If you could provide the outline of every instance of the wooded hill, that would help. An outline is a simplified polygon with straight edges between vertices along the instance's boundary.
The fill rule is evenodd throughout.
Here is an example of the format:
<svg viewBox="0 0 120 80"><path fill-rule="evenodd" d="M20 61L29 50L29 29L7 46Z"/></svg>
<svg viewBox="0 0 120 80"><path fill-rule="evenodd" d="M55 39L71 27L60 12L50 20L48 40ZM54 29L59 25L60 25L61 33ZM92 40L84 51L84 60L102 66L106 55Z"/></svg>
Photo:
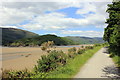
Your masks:
<svg viewBox="0 0 120 80"><path fill-rule="evenodd" d="M85 44L89 44L102 43L105 42L101 39L103 38L96 38L82 37L76 36L78 37L73 36L61 37L54 35L49 34L45 35L40 35L27 31L19 29L11 28L1 28L2 30L2 45L5 46L39 46L44 42L50 41L54 41L55 45L70 45Z"/></svg>
<svg viewBox="0 0 120 80"><path fill-rule="evenodd" d="M59 37L55 35L47 34L49 35L44 35L36 37L30 38L21 39L16 41L9 46L32 46L30 47L35 46L41 46L41 45L43 42L52 41L56 44L54 45L63 45L74 44L73 41L63 38Z"/></svg>
<svg viewBox="0 0 120 80"><path fill-rule="evenodd" d="M14 42L16 40L24 38L29 38L33 37L38 36L38 34L31 32L19 29L13 28L0 28L0 29L2 32L2 45L4 45L4 46L9 44L10 43Z"/></svg>

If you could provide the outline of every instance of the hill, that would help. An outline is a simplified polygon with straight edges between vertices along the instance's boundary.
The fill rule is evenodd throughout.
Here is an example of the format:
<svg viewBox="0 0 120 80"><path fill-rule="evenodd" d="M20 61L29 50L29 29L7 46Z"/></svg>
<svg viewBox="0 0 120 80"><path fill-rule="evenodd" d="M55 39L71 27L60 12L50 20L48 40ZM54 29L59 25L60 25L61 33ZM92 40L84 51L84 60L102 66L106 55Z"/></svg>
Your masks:
<svg viewBox="0 0 120 80"><path fill-rule="evenodd" d="M1 31L2 29L2 45L7 45L15 41L16 40L22 39L25 38L29 38L34 37L39 35L28 31L23 30L14 28L0 28Z"/></svg>
<svg viewBox="0 0 120 80"><path fill-rule="evenodd" d="M55 45L59 45L57 46L63 45L74 44L74 42L73 41L66 38L59 37L55 35L48 34L46 35L38 36L36 37L23 39L17 40L9 46L33 46L31 47L35 46L39 46L44 42L50 41L54 41Z"/></svg>
<svg viewBox="0 0 120 80"><path fill-rule="evenodd" d="M64 37L71 40L75 42L75 44L93 44L100 43L104 43L104 40L102 38L96 37L93 38L87 37L74 36L66 36L68 37Z"/></svg>
<svg viewBox="0 0 120 80"><path fill-rule="evenodd" d="M64 45L70 45L85 44L90 44L101 43L105 42L101 39L103 38L95 38L83 37L75 36L77 37L72 36L66 37L60 37L55 35L47 34L48 35L43 35L31 38L26 38L18 40L17 40L9 46L32 46L30 47L38 46L42 46L40 45L44 42L50 41L54 41L55 45L59 45L57 46Z"/></svg>
<svg viewBox="0 0 120 80"><path fill-rule="evenodd" d="M50 41L54 41L55 45L71 45L84 44L88 44L103 43L104 41L103 42L102 38L95 37L95 38L86 37L74 36L61 37L54 35L49 34L45 35L43 35L39 36L38 34L23 30L14 28L1 28L0 29L2 29L2 45L5 46L39 46L44 42Z"/></svg>

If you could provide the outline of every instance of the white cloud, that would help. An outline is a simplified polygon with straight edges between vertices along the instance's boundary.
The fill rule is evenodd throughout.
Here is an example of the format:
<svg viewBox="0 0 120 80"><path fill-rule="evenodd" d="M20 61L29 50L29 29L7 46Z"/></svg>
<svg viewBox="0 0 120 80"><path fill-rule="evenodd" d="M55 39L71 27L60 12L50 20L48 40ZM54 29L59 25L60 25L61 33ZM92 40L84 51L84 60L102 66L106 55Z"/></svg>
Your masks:
<svg viewBox="0 0 120 80"><path fill-rule="evenodd" d="M105 27L106 13L105 15L97 14L91 14L87 15L87 17L81 19L71 18L66 18L66 15L65 14L53 12L54 13L45 14L41 16L42 15L40 15L33 19L31 24L28 24L24 25L24 28L36 30L44 30L42 29L47 30L60 30L68 28L74 28L83 27L92 26L96 26L98 29L98 26L102 28L103 28L104 25Z"/></svg>
<svg viewBox="0 0 120 80"><path fill-rule="evenodd" d="M75 30L64 30L60 33L63 34L67 35L66 34L68 35L79 36L80 36L93 37L97 37L95 36L99 37L102 37L103 36L103 32L95 31L87 31Z"/></svg>
<svg viewBox="0 0 120 80"><path fill-rule="evenodd" d="M36 2L13 2L7 3L7 2L2 4L2 9L0 9L0 15L2 15L0 19L1 20L0 25L5 26L7 26L13 24L19 25L19 26L30 30L62 30L72 28L84 27L91 26L96 26L98 28L104 28L102 27L106 24L104 23L107 17L108 17L106 12L105 11L107 7L107 3L106 2L96 3L90 3L70 2ZM66 17L66 14L54 12L53 13L45 14L45 11L52 11L60 9L66 8L69 7L74 7L81 8L75 13L78 14L85 17L86 18L75 19L77 18L70 18ZM88 33L90 33L86 35L93 36L99 36L101 35L100 32L94 32L97 34L93 34L93 32L85 32ZM78 31L71 31L72 34L73 33L83 33L80 35L85 35L83 31L81 32L80 30ZM19 24L25 21L25 20L29 20L30 22L30 23L22 25ZM94 12L94 14L87 14L90 12ZM62 33L66 34L65 32ZM68 31L69 32L70 34L70 31Z"/></svg>
<svg viewBox="0 0 120 80"><path fill-rule="evenodd" d="M76 12L76 14L79 14L84 16L85 18L86 16L86 20L90 21L88 22L96 26L96 27L100 26L98 27L106 25L105 24L106 19L108 18L108 14L106 12L107 8L107 4L109 3L105 2L101 2L97 3L96 2L92 3L84 3L83 7Z"/></svg>
<svg viewBox="0 0 120 80"><path fill-rule="evenodd" d="M66 3L62 2L64 3L54 2L3 2L2 4L2 8L0 9L0 13L1 17L0 18L2 21L1 20L0 25L4 25L17 24L21 23L26 20L31 20L34 16L38 15L42 16L45 12L46 11L51 11L64 8L68 7L72 7L72 6L76 7L80 7L81 6L80 3L66 2L68 3L64 2Z"/></svg>
<svg viewBox="0 0 120 80"><path fill-rule="evenodd" d="M96 10L96 6L95 6L91 3L83 3L83 7L76 12L78 14L86 14L90 12L91 10L91 12L95 12Z"/></svg>
<svg viewBox="0 0 120 80"><path fill-rule="evenodd" d="M2 28L17 28L19 27L13 26L0 26Z"/></svg>
<svg viewBox="0 0 120 80"><path fill-rule="evenodd" d="M19 0L4 0L1 2L29 2L27 1L32 2L110 2L114 0L23 0L17 1Z"/></svg>
<svg viewBox="0 0 120 80"><path fill-rule="evenodd" d="M32 15L33 17L32 13L26 12L20 12L19 9L13 9L9 8L11 9L3 7L0 11L0 16L1 14L0 21L1 19L0 24L1 25L7 25L14 24L18 24L26 20L28 20L32 19Z"/></svg>

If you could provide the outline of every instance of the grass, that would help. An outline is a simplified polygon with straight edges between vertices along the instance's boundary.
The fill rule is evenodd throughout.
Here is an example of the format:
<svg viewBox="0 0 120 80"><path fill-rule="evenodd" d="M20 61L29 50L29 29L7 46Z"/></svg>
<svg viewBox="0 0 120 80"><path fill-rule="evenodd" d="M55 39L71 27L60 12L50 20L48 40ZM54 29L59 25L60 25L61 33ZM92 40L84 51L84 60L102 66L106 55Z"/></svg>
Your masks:
<svg viewBox="0 0 120 80"><path fill-rule="evenodd" d="M80 55L78 55L73 59L69 59L68 61L68 65L67 63L64 67L60 67L53 71L49 73L50 74L46 77L49 78L73 78L78 72L83 65L95 54L98 50L102 48L102 46L97 46L99 47L94 47L96 48L92 49L85 51L86 52Z"/></svg>
<svg viewBox="0 0 120 80"><path fill-rule="evenodd" d="M115 63L117 67L120 67L120 56L115 56L112 58Z"/></svg>

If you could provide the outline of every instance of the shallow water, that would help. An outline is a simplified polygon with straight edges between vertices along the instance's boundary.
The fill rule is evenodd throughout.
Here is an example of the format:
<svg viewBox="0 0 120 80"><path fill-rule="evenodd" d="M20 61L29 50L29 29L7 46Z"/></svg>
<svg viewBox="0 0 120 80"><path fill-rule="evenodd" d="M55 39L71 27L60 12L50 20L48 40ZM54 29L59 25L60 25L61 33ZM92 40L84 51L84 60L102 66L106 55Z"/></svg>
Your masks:
<svg viewBox="0 0 120 80"><path fill-rule="evenodd" d="M55 46L58 47L65 47L69 48L76 47L82 47L80 45L77 45L73 46Z"/></svg>

